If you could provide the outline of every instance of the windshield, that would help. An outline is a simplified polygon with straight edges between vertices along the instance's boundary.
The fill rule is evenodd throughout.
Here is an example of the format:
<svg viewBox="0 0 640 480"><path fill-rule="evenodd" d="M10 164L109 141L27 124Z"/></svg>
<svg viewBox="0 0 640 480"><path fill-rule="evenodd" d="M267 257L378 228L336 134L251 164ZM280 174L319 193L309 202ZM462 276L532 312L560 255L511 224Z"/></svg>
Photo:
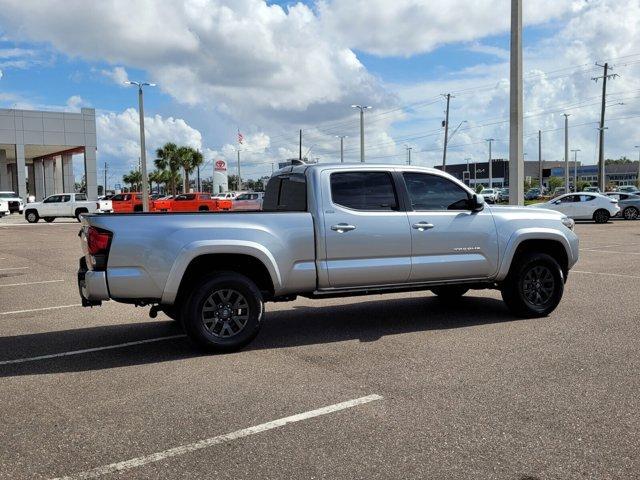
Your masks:
<svg viewBox="0 0 640 480"><path fill-rule="evenodd" d="M0 192L0 198L14 198L18 196L13 192Z"/></svg>

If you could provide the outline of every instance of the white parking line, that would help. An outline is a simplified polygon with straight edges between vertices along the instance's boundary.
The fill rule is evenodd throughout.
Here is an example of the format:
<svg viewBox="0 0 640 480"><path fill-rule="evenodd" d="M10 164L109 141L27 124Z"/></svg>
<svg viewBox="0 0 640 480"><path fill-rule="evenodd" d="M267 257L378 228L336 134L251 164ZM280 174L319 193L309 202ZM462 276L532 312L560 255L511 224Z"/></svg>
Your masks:
<svg viewBox="0 0 640 480"><path fill-rule="evenodd" d="M48 307L39 308L13 311L4 312L0 312L0 315L7 315L23 313L27 313L41 311L45 311L50 310L67 308L83 306L80 304L70 304L72 305L67 305Z"/></svg>
<svg viewBox="0 0 640 480"><path fill-rule="evenodd" d="M340 411L382 399L381 395L374 394L362 397L279 419L214 437L140 457L99 467L72 475L57 478L53 480L76 480L94 478L111 473L120 472L188 453L264 432L290 424Z"/></svg>
<svg viewBox="0 0 640 480"><path fill-rule="evenodd" d="M81 225L77 222L62 222L58 223L52 223L22 224L0 225L0 229L4 228L21 227L30 227L61 226L65 226L74 225L78 226Z"/></svg>
<svg viewBox="0 0 640 480"><path fill-rule="evenodd" d="M608 250L594 249L586 248L584 249L580 249L580 251L594 252L605 253L617 254L630 255L640 255L640 252L628 252L612 251Z"/></svg>
<svg viewBox="0 0 640 480"><path fill-rule="evenodd" d="M5 284L0 284L0 288L5 287L25 286L32 285L40 284L57 283L65 281L63 280L47 280L45 281L25 282L21 283Z"/></svg>
<svg viewBox="0 0 640 480"><path fill-rule="evenodd" d="M629 275L625 274L606 273L600 272L582 271L576 270L571 270L571 273L587 274L598 275L609 276L618 277L629 278L640 279L640 276Z"/></svg>
<svg viewBox="0 0 640 480"><path fill-rule="evenodd" d="M0 271L17 270L21 270L30 268L27 266L24 267L16 267L0 268Z"/></svg>
<svg viewBox="0 0 640 480"><path fill-rule="evenodd" d="M45 355L0 361L0 366L4 365L24 363L47 359L71 356L94 352L128 347L131 346L152 343L172 339L186 337L186 334L179 334L168 336L155 338L129 342L118 344L92 348L77 350Z"/></svg>

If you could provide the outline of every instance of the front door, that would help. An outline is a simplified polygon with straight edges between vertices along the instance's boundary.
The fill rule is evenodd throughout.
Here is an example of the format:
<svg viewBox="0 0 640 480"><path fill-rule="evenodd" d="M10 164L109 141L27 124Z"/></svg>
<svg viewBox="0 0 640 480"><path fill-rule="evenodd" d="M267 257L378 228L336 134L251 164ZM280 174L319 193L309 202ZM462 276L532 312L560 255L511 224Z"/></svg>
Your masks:
<svg viewBox="0 0 640 480"><path fill-rule="evenodd" d="M403 176L407 189L410 205L408 216L411 228L412 246L412 266L410 278L411 282L424 282L444 280L473 279L487 279L498 271L498 249L497 232L491 212L489 208L476 212L471 211L470 194L458 184L443 176L421 172L404 172Z"/></svg>
<svg viewBox="0 0 640 480"><path fill-rule="evenodd" d="M321 267L327 270L330 287L337 288L397 284L407 282L411 266L411 238L406 212L401 210L393 176L389 172L372 168L372 171L323 171L323 203L326 258Z"/></svg>

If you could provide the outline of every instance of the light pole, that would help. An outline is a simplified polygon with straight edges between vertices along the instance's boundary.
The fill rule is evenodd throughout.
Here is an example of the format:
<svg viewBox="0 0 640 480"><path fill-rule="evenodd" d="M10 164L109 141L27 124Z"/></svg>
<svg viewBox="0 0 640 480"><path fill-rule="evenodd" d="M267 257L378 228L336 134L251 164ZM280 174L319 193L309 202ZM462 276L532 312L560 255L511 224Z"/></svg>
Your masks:
<svg viewBox="0 0 640 480"><path fill-rule="evenodd" d="M496 140L492 138L486 139L489 145L489 156L488 167L489 183L489 187L487 188L492 188L493 179L492 178L492 142Z"/></svg>
<svg viewBox="0 0 640 480"><path fill-rule="evenodd" d="M141 164L141 173L143 212L149 212L149 194L147 176L146 153L145 141L144 120L143 93L143 86L157 86L154 83L142 82L127 81L126 84L138 86L139 115L140 133L140 142L141 154L140 158Z"/></svg>
<svg viewBox="0 0 640 480"><path fill-rule="evenodd" d="M360 113L360 144L361 162L365 163L364 142L364 112L365 110L373 108L372 106L360 105L351 105L352 108L359 109Z"/></svg>
<svg viewBox="0 0 640 480"><path fill-rule="evenodd" d="M344 161L344 139L349 137L345 135L335 135L337 136L335 137L340 139L340 160L342 164Z"/></svg>
<svg viewBox="0 0 640 480"><path fill-rule="evenodd" d="M570 151L574 153L574 192L578 191L578 187L577 166L577 153L581 151L580 149L573 149Z"/></svg>
<svg viewBox="0 0 640 480"><path fill-rule="evenodd" d="M638 169L636 181L636 187L637 185L639 189L640 187L640 145L636 145L635 148L638 149Z"/></svg>
<svg viewBox="0 0 640 480"><path fill-rule="evenodd" d="M411 152L413 147L412 147L405 145L405 147L407 154L407 165L411 165Z"/></svg>
<svg viewBox="0 0 640 480"><path fill-rule="evenodd" d="M466 173L465 171L467 178L467 186L470 186L470 175L469 164L470 158L468 157L464 160L466 160ZM464 178L464 173L463 176Z"/></svg>
<svg viewBox="0 0 640 480"><path fill-rule="evenodd" d="M571 114L563 114L565 118L565 193L570 193L569 178L569 157L568 134L568 118Z"/></svg>
<svg viewBox="0 0 640 480"><path fill-rule="evenodd" d="M523 0L511 0L511 25L510 48L510 132L509 155L509 205L524 205L524 175L523 138L523 80L522 47L522 14Z"/></svg>

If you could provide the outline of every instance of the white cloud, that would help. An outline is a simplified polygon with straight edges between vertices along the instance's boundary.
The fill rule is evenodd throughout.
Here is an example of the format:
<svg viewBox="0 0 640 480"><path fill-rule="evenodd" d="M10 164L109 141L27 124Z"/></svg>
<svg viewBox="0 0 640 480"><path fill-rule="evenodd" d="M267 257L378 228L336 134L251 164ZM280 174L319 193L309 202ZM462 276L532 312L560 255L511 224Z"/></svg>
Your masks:
<svg viewBox="0 0 640 480"><path fill-rule="evenodd" d="M136 164L140 155L139 130L139 116L137 111L131 107L120 113L111 112L97 114L96 121L99 154L109 158L111 172L124 172L128 170L131 164ZM167 142L172 142L182 145L191 146L202 151L202 137L200 132L189 125L182 119L156 115L152 117L145 117L145 138L149 168L153 168L151 163L155 157L155 150Z"/></svg>
<svg viewBox="0 0 640 480"><path fill-rule="evenodd" d="M320 0L318 7L323 25L346 46L382 56L394 55L405 56L428 52L447 43L474 40L508 31L510 23L510 0L451 0L444 2L416 0ZM523 22L527 25L543 23L579 9L586 2L575 0L537 0L524 3Z"/></svg>
<svg viewBox="0 0 640 480"><path fill-rule="evenodd" d="M100 73L117 84L121 86L125 86L126 82L129 82L128 74L124 67L120 66L117 66L109 70L105 69L101 69Z"/></svg>

